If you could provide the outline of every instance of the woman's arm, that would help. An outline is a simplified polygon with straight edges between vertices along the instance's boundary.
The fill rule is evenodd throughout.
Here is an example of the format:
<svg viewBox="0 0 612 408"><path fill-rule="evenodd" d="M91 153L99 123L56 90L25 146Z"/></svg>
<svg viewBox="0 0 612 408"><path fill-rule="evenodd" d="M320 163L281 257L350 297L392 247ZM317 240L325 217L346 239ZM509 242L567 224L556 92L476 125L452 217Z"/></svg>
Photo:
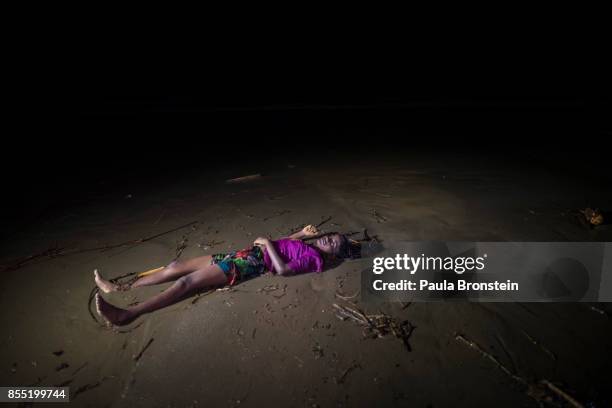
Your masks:
<svg viewBox="0 0 612 408"><path fill-rule="evenodd" d="M320 233L319 232L318 230L315 226L311 225L307 225L301 230L297 232L296 232L288 237L290 239L299 240L314 236Z"/></svg>
<svg viewBox="0 0 612 408"><path fill-rule="evenodd" d="M281 258L270 240L266 238L260 237L255 240L254 243L256 245L266 249L269 256L271 260L273 266L278 275L289 275L293 273L293 272Z"/></svg>

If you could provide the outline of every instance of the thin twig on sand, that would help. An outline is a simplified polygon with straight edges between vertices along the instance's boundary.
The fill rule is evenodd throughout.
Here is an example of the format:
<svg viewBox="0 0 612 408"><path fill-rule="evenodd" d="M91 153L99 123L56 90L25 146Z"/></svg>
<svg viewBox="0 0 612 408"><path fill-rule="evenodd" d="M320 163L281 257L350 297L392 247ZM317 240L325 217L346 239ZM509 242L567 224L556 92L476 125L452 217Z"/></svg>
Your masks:
<svg viewBox="0 0 612 408"><path fill-rule="evenodd" d="M177 261L180 257L185 249L188 247L187 242L188 241L187 236L183 236L183 237L180 243L177 244L176 251L176 255L174 259L174 261Z"/></svg>
<svg viewBox="0 0 612 408"><path fill-rule="evenodd" d="M74 376L85 367L88 365L88 362L86 362L84 363L75 370L73 371L72 376Z"/></svg>
<svg viewBox="0 0 612 408"><path fill-rule="evenodd" d="M321 227L323 225L330 221L332 218L332 216L329 216L323 220L315 226L317 229Z"/></svg>
<svg viewBox="0 0 612 408"><path fill-rule="evenodd" d="M350 372L357 368L361 368L361 366L358 362L354 362L347 368L346 368L336 382L339 384L343 384L345 382L346 378Z"/></svg>
<svg viewBox="0 0 612 408"><path fill-rule="evenodd" d="M402 310L404 310L408 308L410 305L411 307L412 301L409 302L400 302Z"/></svg>
<svg viewBox="0 0 612 408"><path fill-rule="evenodd" d="M261 174L257 173L259 174L254 174L236 178L226 180L226 183L230 184L246 182L255 180L261 178Z"/></svg>
<svg viewBox="0 0 612 408"><path fill-rule="evenodd" d="M543 351L554 361L558 360L557 359L555 354L526 332L523 329L522 332L529 340L532 344L538 347Z"/></svg>
<svg viewBox="0 0 612 408"><path fill-rule="evenodd" d="M191 303L192 305L197 303L200 299L216 291L215 289L210 289L210 290L203 292L197 294L194 298Z"/></svg>
<svg viewBox="0 0 612 408"><path fill-rule="evenodd" d="M609 317L608 312L607 312L604 310L597 307L591 305L589 308L591 310L606 317Z"/></svg>
<svg viewBox="0 0 612 408"><path fill-rule="evenodd" d="M562 398L572 406L576 408L584 408L584 405L580 403L568 394L563 391L549 381L547 380L542 380L541 383L546 386L557 395Z"/></svg>
<svg viewBox="0 0 612 408"><path fill-rule="evenodd" d="M124 242L116 244L90 248L66 250L58 247L49 249L37 254L28 256L18 260L0 270L1 273L18 269L37 260L46 260L58 257L63 257L96 251L102 251L102 252L122 247L138 245L150 241L154 239L198 223L200 221L194 221L167 231L143 238Z"/></svg>
<svg viewBox="0 0 612 408"><path fill-rule="evenodd" d="M113 376L104 376L100 381L90 384L86 384L78 388L71 396L71 400L77 399L75 398L82 393L98 387L99 386L104 382L109 379L116 378Z"/></svg>
<svg viewBox="0 0 612 408"><path fill-rule="evenodd" d="M386 222L388 221L387 217L386 217L379 213L378 212L376 209L373 209L372 215L375 219L378 222L376 223Z"/></svg>
<svg viewBox="0 0 612 408"><path fill-rule="evenodd" d="M495 357L489 353L485 351L476 343L468 339L464 336L458 333L454 338L458 341L477 351L481 356L491 361L501 370L507 375L512 378L516 381L524 385L528 384L526 380L516 375L512 372Z"/></svg>
<svg viewBox="0 0 612 408"><path fill-rule="evenodd" d="M357 290L355 293L355 294L349 296L341 294L339 290L338 289L335 293L335 297L347 301L352 299L359 295L360 291L361 290Z"/></svg>
<svg viewBox="0 0 612 408"><path fill-rule="evenodd" d="M151 338L137 355L133 356L133 360L137 362L137 360L138 362L144 353L150 346L153 343L154 339L155 338Z"/></svg>
<svg viewBox="0 0 612 408"><path fill-rule="evenodd" d="M480 345L460 334L456 334L455 339L465 345L477 351L483 357L491 361L503 372L518 383L525 387L527 395L532 398L541 405L544 402L551 403L552 397L546 394L552 392L555 396L562 399L575 408L584 408L584 406L568 394L547 380L543 379L536 383L531 383L519 376L515 374L505 366L495 357L483 349Z"/></svg>

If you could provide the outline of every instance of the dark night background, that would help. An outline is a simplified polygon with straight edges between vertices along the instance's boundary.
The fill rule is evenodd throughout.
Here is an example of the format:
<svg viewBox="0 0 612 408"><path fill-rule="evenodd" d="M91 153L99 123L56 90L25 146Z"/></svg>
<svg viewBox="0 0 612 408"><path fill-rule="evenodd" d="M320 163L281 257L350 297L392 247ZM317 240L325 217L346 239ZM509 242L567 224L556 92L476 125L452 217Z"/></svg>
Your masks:
<svg viewBox="0 0 612 408"><path fill-rule="evenodd" d="M78 196L105 181L104 188L122 191L123 185L153 182L161 177L206 169L231 168L240 162L239 171L255 173L302 158L358 160L361 155L399 154L403 151L467 151L524 162L526 166L548 166L561 174L581 172L606 181L609 177L606 140L610 138L610 101L602 87L568 82L564 73L522 71L522 77L511 73L451 72L443 69L427 72L395 72L393 77L384 72L365 74L305 67L301 71L252 69L237 66L212 72L159 68L153 72L142 67L125 70L109 63L92 71L66 70L37 80L36 85L25 85L11 111L13 125L5 134L4 158L1 169L5 194L4 236L54 210L79 203Z"/></svg>

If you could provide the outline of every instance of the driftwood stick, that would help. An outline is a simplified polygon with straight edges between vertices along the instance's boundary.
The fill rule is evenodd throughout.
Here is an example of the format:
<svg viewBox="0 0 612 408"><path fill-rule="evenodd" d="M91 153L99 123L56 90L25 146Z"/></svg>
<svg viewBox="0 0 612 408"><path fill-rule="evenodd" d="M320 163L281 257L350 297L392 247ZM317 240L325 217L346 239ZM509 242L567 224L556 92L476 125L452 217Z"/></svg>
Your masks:
<svg viewBox="0 0 612 408"><path fill-rule="evenodd" d="M455 335L455 339L461 342L471 348L475 350L484 357L490 360L500 369L506 374L513 379L523 385L528 386L528 384L526 380L514 374L495 357L489 353L485 351L476 343L459 334Z"/></svg>
<svg viewBox="0 0 612 408"><path fill-rule="evenodd" d="M98 247L69 250L64 250L64 248L51 248L40 253L23 258L16 261L0 270L0 273L18 269L34 261L42 258L46 259L50 259L62 256L68 256L80 254L88 252L99 251L106 251L112 249L133 245L137 245L176 231L198 223L200 221L194 221L167 231L143 238L124 242L117 244Z"/></svg>
<svg viewBox="0 0 612 408"><path fill-rule="evenodd" d="M137 275L139 278L142 277L150 275L158 272L164 269L165 267L166 266L163 266L156 268L143 272L142 272Z"/></svg>
<svg viewBox="0 0 612 408"><path fill-rule="evenodd" d="M200 221L195 221L188 223L164 232L160 233L147 237L135 240L127 241L122 243L100 247L94 248L90 248L76 251L70 254L72 254L100 250L104 251L125 246L132 245L140 244L154 239L159 237L176 231L198 223Z"/></svg>
<svg viewBox="0 0 612 408"><path fill-rule="evenodd" d="M136 362L140 360L140 359L144 353L154 341L154 338L151 338L141 350L137 355L133 356L133 360L136 361Z"/></svg>
<svg viewBox="0 0 612 408"><path fill-rule="evenodd" d="M576 408L584 408L584 405L575 400L575 399L568 394L563 391L549 381L547 380L542 380L541 383L547 386L549 389L562 398L572 406Z"/></svg>
<svg viewBox="0 0 612 408"><path fill-rule="evenodd" d="M330 216L328 217L315 226L317 229L328 222L332 219L332 216Z"/></svg>
<svg viewBox="0 0 612 408"><path fill-rule="evenodd" d="M342 295L338 289L335 293L335 295L336 297L345 301L347 301L356 297L360 292L360 290L356 290L355 294L349 296L345 295Z"/></svg>
<svg viewBox="0 0 612 408"><path fill-rule="evenodd" d="M369 321L362 316L362 315L355 313L355 311L349 308L335 304L334 302L333 307L337 309L339 314L343 316L351 319L362 325L368 325Z"/></svg>
<svg viewBox="0 0 612 408"><path fill-rule="evenodd" d="M359 363L355 362L353 362L349 367L345 369L339 378L338 377L337 383L340 384L344 383L348 374L352 371L357 368L361 368L361 366Z"/></svg>
<svg viewBox="0 0 612 408"><path fill-rule="evenodd" d="M543 390L540 385L546 386L548 390L553 392L557 396L565 400L567 403L576 408L583 408L585 406L546 379L539 381L539 384L531 384L521 377L512 373L509 369L502 364L493 356L485 351L476 343L459 334L456 334L455 339L461 342L469 347L475 349L480 354L491 361L506 374L519 383L527 388L528 390L527 394L540 403L539 393L540 395Z"/></svg>
<svg viewBox="0 0 612 408"><path fill-rule="evenodd" d="M521 330L524 335L528 338L531 343L537 347L538 347L544 352L554 361L558 360L557 359L555 354L543 345L537 340L531 336L525 331Z"/></svg>

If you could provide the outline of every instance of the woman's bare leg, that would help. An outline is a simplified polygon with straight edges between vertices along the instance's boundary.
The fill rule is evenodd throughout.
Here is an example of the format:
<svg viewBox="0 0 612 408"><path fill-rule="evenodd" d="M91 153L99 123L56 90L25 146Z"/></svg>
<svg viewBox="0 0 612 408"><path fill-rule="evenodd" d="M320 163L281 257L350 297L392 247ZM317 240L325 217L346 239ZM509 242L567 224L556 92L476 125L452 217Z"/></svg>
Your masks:
<svg viewBox="0 0 612 408"><path fill-rule="evenodd" d="M175 261L166 266L163 270L142 277L127 287L116 284L102 278L98 272L94 269L94 278L97 286L105 293L120 290L127 290L143 286L153 285L173 281L211 264L211 256L203 256L183 261Z"/></svg>
<svg viewBox="0 0 612 408"><path fill-rule="evenodd" d="M141 315L147 313L157 310L175 303L181 300L186 296L194 293L198 290L207 287L223 285L227 283L227 277L221 268L217 265L206 265L205 267L183 276L176 281L173 285L164 291L141 303L126 309L122 309L114 306L104 300L99 293L96 296L96 302L98 313L102 316L110 323L116 325L124 325L129 323Z"/></svg>
<svg viewBox="0 0 612 408"><path fill-rule="evenodd" d="M208 255L205 256L194 258L184 261L175 261L171 263L162 270L140 278L131 285L131 288L136 288L142 286L154 285L176 280L183 276L187 275L210 265L212 257Z"/></svg>

